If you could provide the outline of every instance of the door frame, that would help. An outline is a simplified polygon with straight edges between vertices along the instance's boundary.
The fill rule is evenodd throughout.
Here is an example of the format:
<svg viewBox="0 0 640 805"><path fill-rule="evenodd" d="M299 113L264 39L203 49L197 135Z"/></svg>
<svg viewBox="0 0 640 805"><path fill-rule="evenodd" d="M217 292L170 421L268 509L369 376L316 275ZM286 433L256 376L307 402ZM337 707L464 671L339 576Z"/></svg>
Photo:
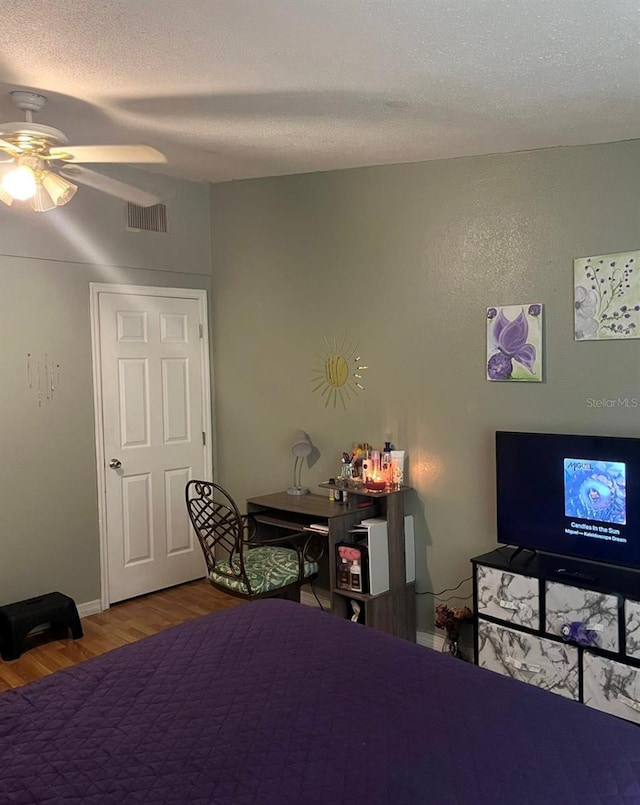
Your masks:
<svg viewBox="0 0 640 805"><path fill-rule="evenodd" d="M211 377L209 343L207 291L203 289L174 288L90 282L90 313L94 402L95 435L97 468L98 516L101 589L100 600L101 610L107 610L110 605L108 590L108 565L106 475L104 441L104 425L102 415L103 392L102 387L99 297L101 293L192 299L198 300L201 327L200 356L202 379L202 397L203 425L205 436L203 447L205 478L212 478L213 465L212 460L214 446L212 426L211 395Z"/></svg>

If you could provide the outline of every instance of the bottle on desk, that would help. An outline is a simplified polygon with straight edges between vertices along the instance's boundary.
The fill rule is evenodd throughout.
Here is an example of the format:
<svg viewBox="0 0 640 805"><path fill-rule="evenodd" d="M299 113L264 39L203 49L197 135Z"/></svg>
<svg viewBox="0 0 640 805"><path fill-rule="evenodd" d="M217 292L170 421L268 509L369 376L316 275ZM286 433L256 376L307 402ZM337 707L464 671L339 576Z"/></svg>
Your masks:
<svg viewBox="0 0 640 805"><path fill-rule="evenodd" d="M379 478L380 474L381 466L381 456L380 451L374 450L371 453L370 465L371 475L372 478Z"/></svg>
<svg viewBox="0 0 640 805"><path fill-rule="evenodd" d="M367 479L371 477L371 460L370 451L366 443L363 450L362 467L362 481L366 482Z"/></svg>
<svg viewBox="0 0 640 805"><path fill-rule="evenodd" d="M344 458L348 454L344 454L343 456L340 475L338 479L338 484L343 487L348 486L353 476L353 465L351 461Z"/></svg>
<svg viewBox="0 0 640 805"><path fill-rule="evenodd" d="M391 458L391 445L389 441L386 441L382 455L382 476L386 484L386 489L389 490L393 487L393 472Z"/></svg>

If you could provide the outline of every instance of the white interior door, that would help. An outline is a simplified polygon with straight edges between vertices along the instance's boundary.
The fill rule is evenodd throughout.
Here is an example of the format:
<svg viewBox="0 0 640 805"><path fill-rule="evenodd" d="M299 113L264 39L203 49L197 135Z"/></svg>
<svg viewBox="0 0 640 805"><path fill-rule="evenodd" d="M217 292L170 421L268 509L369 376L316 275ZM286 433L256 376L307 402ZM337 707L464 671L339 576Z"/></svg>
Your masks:
<svg viewBox="0 0 640 805"><path fill-rule="evenodd" d="M108 604L205 576L203 555L188 520L183 494L187 480L210 476L205 443L210 421L205 405L208 398L208 372L203 299L178 297L179 290L164 289L166 296L153 289L125 292L97 291L93 301L94 329L99 341L99 386L101 393L102 454L104 488L103 535L103 587L106 582Z"/></svg>

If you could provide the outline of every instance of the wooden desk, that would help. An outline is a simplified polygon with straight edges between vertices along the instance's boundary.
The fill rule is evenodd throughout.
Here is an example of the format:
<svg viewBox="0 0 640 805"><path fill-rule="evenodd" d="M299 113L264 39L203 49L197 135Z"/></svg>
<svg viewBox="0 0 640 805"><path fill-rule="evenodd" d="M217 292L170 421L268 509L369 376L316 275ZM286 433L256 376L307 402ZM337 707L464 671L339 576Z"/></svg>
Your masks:
<svg viewBox="0 0 640 805"><path fill-rule="evenodd" d="M349 599L362 602L367 625L415 642L416 637L415 584L407 584L405 574L404 513L403 489L397 491L378 493L349 491L348 502L344 504L329 500L328 496L313 494L294 496L283 492L247 499L247 512L256 521L259 531L266 537L273 537L277 532L298 531L312 523L325 523L329 526L327 535L331 604L333 613L341 617L350 617ZM365 518L380 517L387 520L389 551L390 590L375 596L338 589L336 585L335 547L338 542L354 540L350 530Z"/></svg>

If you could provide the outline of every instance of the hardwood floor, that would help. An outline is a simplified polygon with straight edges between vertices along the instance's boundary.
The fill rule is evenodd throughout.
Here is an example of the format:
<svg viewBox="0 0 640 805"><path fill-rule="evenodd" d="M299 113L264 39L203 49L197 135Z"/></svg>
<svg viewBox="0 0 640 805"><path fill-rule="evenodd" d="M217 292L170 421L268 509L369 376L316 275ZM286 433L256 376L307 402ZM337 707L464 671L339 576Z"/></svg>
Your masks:
<svg viewBox="0 0 640 805"><path fill-rule="evenodd" d="M69 636L62 639L53 640L50 631L28 637L25 641L22 656L17 660L9 662L0 661L0 692L17 687L106 652L112 649L140 639L196 617L243 603L242 599L226 596L216 590L204 579L113 605L108 611L81 619L85 637L75 641Z"/></svg>

